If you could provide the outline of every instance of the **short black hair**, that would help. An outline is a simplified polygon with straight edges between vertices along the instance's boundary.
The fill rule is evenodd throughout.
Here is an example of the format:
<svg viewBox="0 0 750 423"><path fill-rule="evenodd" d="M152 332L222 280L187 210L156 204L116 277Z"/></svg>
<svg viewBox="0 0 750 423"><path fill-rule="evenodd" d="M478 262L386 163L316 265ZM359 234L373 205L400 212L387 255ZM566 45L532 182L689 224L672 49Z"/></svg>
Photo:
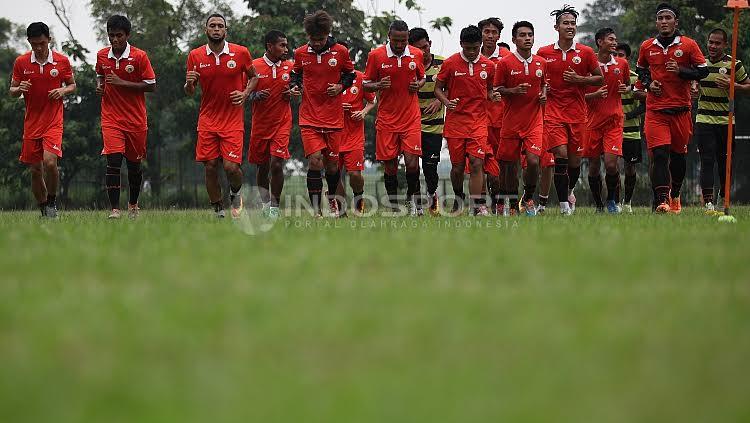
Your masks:
<svg viewBox="0 0 750 423"><path fill-rule="evenodd" d="M132 26L130 22L127 17L120 15L112 15L107 21L106 26L107 32L118 30L122 30L126 35L130 34Z"/></svg>
<svg viewBox="0 0 750 423"><path fill-rule="evenodd" d="M531 29L533 35L534 31L535 32L533 24L527 21L519 21L515 23L514 24L512 28L512 36L514 39L517 35L519 27L520 28L527 28Z"/></svg>
<svg viewBox="0 0 750 423"><path fill-rule="evenodd" d="M595 34L595 42L597 42L604 39L611 34L615 34L615 33L614 29L607 27L598 30Z"/></svg>
<svg viewBox="0 0 750 423"><path fill-rule="evenodd" d="M343 46L348 50L349 48L349 44L348 42L343 40L338 40L337 38L336 43Z"/></svg>
<svg viewBox="0 0 750 423"><path fill-rule="evenodd" d="M495 26L498 30L498 32L500 32L504 29L504 25L500 19L495 17L489 17L491 18L484 19L479 22L477 26L478 26L481 31L486 26L491 25Z"/></svg>
<svg viewBox="0 0 750 423"><path fill-rule="evenodd" d="M418 27L409 29L409 44L413 44L421 40L425 40L430 41L428 33L424 28Z"/></svg>
<svg viewBox="0 0 750 423"><path fill-rule="evenodd" d="M32 22L27 28L26 32L27 38L32 38L40 36L45 36L50 39L50 34L49 27L45 23L41 22Z"/></svg>
<svg viewBox="0 0 750 423"><path fill-rule="evenodd" d="M560 17L566 14L570 14L577 20L579 14L575 8L565 3L561 9L553 10L549 15L555 17L556 24L559 23Z"/></svg>
<svg viewBox="0 0 750 423"><path fill-rule="evenodd" d="M665 10L669 10L672 11L677 19L680 17L679 9L675 7L668 3L663 2L659 4L656 9L656 14L657 14L661 11Z"/></svg>
<svg viewBox="0 0 750 423"><path fill-rule="evenodd" d="M410 31L407 23L401 20L395 20L390 24L388 32L389 35L392 31L406 32Z"/></svg>
<svg viewBox="0 0 750 423"><path fill-rule="evenodd" d="M500 42L499 44L498 42L498 47L506 48L506 49L510 50L510 46L509 44L504 42Z"/></svg>
<svg viewBox="0 0 750 423"><path fill-rule="evenodd" d="M616 49L618 50L622 50L625 52L626 56L626 57L630 57L632 53L632 50L629 44L625 43L619 43Z"/></svg>
<svg viewBox="0 0 750 423"><path fill-rule="evenodd" d="M208 26L208 21L209 23L210 19L217 17L222 19L224 22L225 26L227 26L227 22L225 17L221 14L217 13L213 13L207 17L205 25Z"/></svg>
<svg viewBox="0 0 750 423"><path fill-rule="evenodd" d="M306 16L303 21L303 26L306 33L311 36L330 35L333 23L332 17L326 12L322 10L318 10L312 14Z"/></svg>
<svg viewBox="0 0 750 423"><path fill-rule="evenodd" d="M278 42L281 38L286 38L286 35L282 32L278 30L272 30L265 34L265 35L263 39L264 47L264 48L268 49L268 44L274 44Z"/></svg>
<svg viewBox="0 0 750 423"><path fill-rule="evenodd" d="M463 28L460 33L460 43L480 43L482 40L482 35L481 31L478 27L474 25L470 25L470 26Z"/></svg>
<svg viewBox="0 0 750 423"><path fill-rule="evenodd" d="M713 34L721 34L723 37L724 42L727 42L728 40L728 34L724 29L720 28L714 28L709 32L709 36Z"/></svg>

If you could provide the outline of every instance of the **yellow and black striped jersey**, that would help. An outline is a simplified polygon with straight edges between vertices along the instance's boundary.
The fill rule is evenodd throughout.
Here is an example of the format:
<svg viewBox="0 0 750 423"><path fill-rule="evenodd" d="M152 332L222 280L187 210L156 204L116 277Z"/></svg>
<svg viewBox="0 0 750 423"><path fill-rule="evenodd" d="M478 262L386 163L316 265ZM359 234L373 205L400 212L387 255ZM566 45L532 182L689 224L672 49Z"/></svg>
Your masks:
<svg viewBox="0 0 750 423"><path fill-rule="evenodd" d="M641 133L640 129L642 120L642 115L639 115L631 119L627 119L624 121L623 138L627 140L641 140ZM636 100L632 91L628 92L630 93L620 95L621 97L623 112L626 115L639 107L640 101ZM634 86L638 80L638 74L631 70L630 75L630 80L631 86Z"/></svg>
<svg viewBox="0 0 750 423"><path fill-rule="evenodd" d="M435 79L441 68L444 58L433 54L431 64L425 71L426 84L418 91L419 103L420 109L422 113L421 118L422 128L422 132L437 134L442 134L443 132L445 117L445 110L443 106L436 112L429 115L425 115L424 110L436 98L434 94L435 84Z"/></svg>
<svg viewBox="0 0 750 423"><path fill-rule="evenodd" d="M708 57L707 64L710 73L706 78L700 81L700 96L698 102L698 111L696 122L708 124L725 125L729 125L729 94L727 89L719 88L716 82L717 78L721 75L730 75L732 57L726 54L720 61L712 62ZM736 72L735 82L741 83L748 79L747 71L738 59L735 66Z"/></svg>

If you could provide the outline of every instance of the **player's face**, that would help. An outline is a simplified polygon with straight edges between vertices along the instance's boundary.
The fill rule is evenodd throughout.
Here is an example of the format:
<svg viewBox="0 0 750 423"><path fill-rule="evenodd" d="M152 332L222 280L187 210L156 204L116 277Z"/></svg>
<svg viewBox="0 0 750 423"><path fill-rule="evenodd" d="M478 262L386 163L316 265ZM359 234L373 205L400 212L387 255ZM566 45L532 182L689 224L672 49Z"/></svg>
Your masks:
<svg viewBox="0 0 750 423"><path fill-rule="evenodd" d="M49 49L50 38L43 35L40 36L28 38L28 41L35 56L43 56L48 53Z"/></svg>
<svg viewBox="0 0 750 423"><path fill-rule="evenodd" d="M396 31L394 30L389 32L389 41L391 49L396 55L402 55L405 50L408 43L408 31Z"/></svg>
<svg viewBox="0 0 750 423"><path fill-rule="evenodd" d="M279 38L275 43L271 43L267 44L267 49L270 57L275 58L279 60L286 60L288 57L288 42L286 38Z"/></svg>
<svg viewBox="0 0 750 423"><path fill-rule="evenodd" d="M422 51L423 52L423 56L426 58L431 56L431 41L429 41L425 39L421 39L410 45Z"/></svg>
<svg viewBox="0 0 750 423"><path fill-rule="evenodd" d="M126 47L129 37L130 36L124 32L126 31L119 29L114 29L107 32L108 38L113 50L118 51L123 51Z"/></svg>
<svg viewBox="0 0 750 423"><path fill-rule="evenodd" d="M555 30L558 32L560 40L573 40L576 34L577 30L577 25L576 18L572 14L566 13L558 18L558 22L555 26Z"/></svg>
<svg viewBox="0 0 750 423"><path fill-rule="evenodd" d="M724 39L723 35L718 33L714 33L709 35L708 44L708 48L709 56L715 58L719 57L723 55L727 46L727 42Z"/></svg>
<svg viewBox="0 0 750 423"><path fill-rule="evenodd" d="M322 35L308 35L308 43L311 48L315 51L321 52L325 48L328 38L327 33Z"/></svg>
<svg viewBox="0 0 750 423"><path fill-rule="evenodd" d="M226 38L227 32L227 27L225 22L222 18L218 17L212 17L207 21L205 32L210 41L217 42L221 42Z"/></svg>
<svg viewBox="0 0 750 423"><path fill-rule="evenodd" d="M517 29L516 36L511 40L516 46L518 50L526 51L530 51L532 49L534 42L534 34L532 28L520 27Z"/></svg>
<svg viewBox="0 0 750 423"><path fill-rule="evenodd" d="M621 58L627 60L628 58L628 57L625 50L617 50L615 54L616 57Z"/></svg>
<svg viewBox="0 0 750 423"><path fill-rule="evenodd" d="M666 11L657 14L656 26L658 31L661 36L671 36L675 32L678 22L673 13Z"/></svg>
<svg viewBox="0 0 750 423"><path fill-rule="evenodd" d="M495 26L491 24L487 24L482 29L482 41L483 45L489 45L496 46L498 40L500 36L500 30Z"/></svg>
<svg viewBox="0 0 750 423"><path fill-rule="evenodd" d="M597 41L598 46L600 50L610 52L614 55L617 51L617 47L618 43L617 38L615 34L608 34L604 39Z"/></svg>
<svg viewBox="0 0 750 423"><path fill-rule="evenodd" d="M462 51L464 56L470 61L474 61L479 55L481 48L481 42L470 43L466 42L461 42Z"/></svg>

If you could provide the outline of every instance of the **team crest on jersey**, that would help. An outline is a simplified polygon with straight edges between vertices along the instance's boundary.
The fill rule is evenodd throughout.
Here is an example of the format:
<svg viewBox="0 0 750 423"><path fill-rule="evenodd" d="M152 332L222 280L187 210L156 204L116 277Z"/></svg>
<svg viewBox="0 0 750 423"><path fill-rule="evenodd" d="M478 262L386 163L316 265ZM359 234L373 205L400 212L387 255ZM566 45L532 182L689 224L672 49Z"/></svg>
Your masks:
<svg viewBox="0 0 750 423"><path fill-rule="evenodd" d="M410 62L408 66L410 70L416 70L417 66L417 65L414 61Z"/></svg>
<svg viewBox="0 0 750 423"><path fill-rule="evenodd" d="M543 71L541 69L537 69L535 73L538 78L541 78L543 75Z"/></svg>
<svg viewBox="0 0 750 423"><path fill-rule="evenodd" d="M621 70L619 68L615 68L614 71L615 75L619 75L621 74Z"/></svg>
<svg viewBox="0 0 750 423"><path fill-rule="evenodd" d="M485 79L487 79L488 75L488 73L484 70L479 73L480 78L484 80Z"/></svg>
<svg viewBox="0 0 750 423"><path fill-rule="evenodd" d="M328 62L329 66L334 67L338 64L337 59L333 58L330 58Z"/></svg>
<svg viewBox="0 0 750 423"><path fill-rule="evenodd" d="M574 58L573 56L572 62L575 64L579 64L581 63L581 59L580 56L575 56Z"/></svg>
<svg viewBox="0 0 750 423"><path fill-rule="evenodd" d="M57 69L53 68L52 70L51 68L50 75L52 77L57 77L59 75L59 71Z"/></svg>
<svg viewBox="0 0 750 423"><path fill-rule="evenodd" d="M727 70L726 68L722 67L723 68L719 68L718 72L723 75L726 75L728 71Z"/></svg>
<svg viewBox="0 0 750 423"><path fill-rule="evenodd" d="M236 68L237 64L234 60L229 60L227 63L227 67L230 69L232 69Z"/></svg>
<svg viewBox="0 0 750 423"><path fill-rule="evenodd" d="M133 65L129 64L125 67L125 71L128 73L132 73L135 69Z"/></svg>
<svg viewBox="0 0 750 423"><path fill-rule="evenodd" d="M352 86L350 89L351 94L355 95L358 94L359 90L356 86Z"/></svg>
<svg viewBox="0 0 750 423"><path fill-rule="evenodd" d="M683 51L681 49L677 49L674 53L675 57L677 57L679 58L683 56Z"/></svg>
<svg viewBox="0 0 750 423"><path fill-rule="evenodd" d="M282 80L285 81L289 81L290 79L290 75L288 73L284 73L283 75L282 73Z"/></svg>

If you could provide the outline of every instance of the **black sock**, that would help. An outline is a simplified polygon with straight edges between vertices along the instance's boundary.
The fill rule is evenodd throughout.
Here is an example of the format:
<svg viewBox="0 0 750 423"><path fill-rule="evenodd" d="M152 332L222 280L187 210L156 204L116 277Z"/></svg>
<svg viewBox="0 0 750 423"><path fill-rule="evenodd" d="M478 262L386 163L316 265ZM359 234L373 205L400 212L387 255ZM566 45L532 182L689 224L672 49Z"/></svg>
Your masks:
<svg viewBox="0 0 750 423"><path fill-rule="evenodd" d="M352 201L354 205L355 210L357 210L359 204L362 199L364 192L364 191L360 192L353 192L353 196Z"/></svg>
<svg viewBox="0 0 750 423"><path fill-rule="evenodd" d="M523 201L525 202L530 200L533 199L533 196L536 190L536 185L531 185L529 186L524 186Z"/></svg>
<svg viewBox="0 0 750 423"><path fill-rule="evenodd" d="M426 185L427 195L432 196L437 190L439 181L438 168L438 162L434 162L429 160L423 160L422 165L422 170L424 177Z"/></svg>
<svg viewBox="0 0 750 423"><path fill-rule="evenodd" d="M671 175L671 182L672 180L671 189L672 189L671 196L673 198L679 198L681 187L685 177L686 171L686 155L673 152L671 152L670 157L669 171Z"/></svg>
<svg viewBox="0 0 750 423"><path fill-rule="evenodd" d="M568 165L568 158L555 158L555 162L553 179L555 186L555 190L558 197L558 202L568 202L568 188L569 184Z"/></svg>
<svg viewBox="0 0 750 423"><path fill-rule="evenodd" d="M327 185L328 193L331 197L335 196L336 189L342 174L338 170L334 173L326 172L325 177Z"/></svg>
<svg viewBox="0 0 750 423"><path fill-rule="evenodd" d="M398 185L397 174L390 175L385 173L384 178L384 183L389 202L388 206L394 209L397 205Z"/></svg>
<svg viewBox="0 0 750 423"><path fill-rule="evenodd" d="M625 191L624 196L624 202L629 203L631 202L635 187L637 175L635 174L631 175L627 174L625 175L624 188Z"/></svg>
<svg viewBox="0 0 750 423"><path fill-rule="evenodd" d="M106 155L107 163L105 178L105 184L111 208L114 209L119 209L119 201L121 186L120 170L123 156L121 153L115 153Z"/></svg>
<svg viewBox="0 0 750 423"><path fill-rule="evenodd" d="M311 204L315 213L319 213L320 211L322 190L323 188L322 175L320 170L308 170L306 180L307 184L308 194Z"/></svg>
<svg viewBox="0 0 750 423"><path fill-rule="evenodd" d="M668 146L659 146L661 147L654 148L652 153L653 157L653 167L652 186L655 192L656 202L657 205L668 201L670 187L669 184L670 179L669 160L669 155Z"/></svg>
<svg viewBox="0 0 750 423"><path fill-rule="evenodd" d="M578 167L568 167L569 182L568 183L568 189L572 191L575 187L577 183L580 176L580 166Z"/></svg>
<svg viewBox="0 0 750 423"><path fill-rule="evenodd" d="M455 196L453 210L459 210L463 207L465 200L465 195L463 191L457 192L453 191Z"/></svg>
<svg viewBox="0 0 750 423"><path fill-rule="evenodd" d="M548 202L548 196L542 196L540 193L539 198L539 204L542 206L546 207Z"/></svg>
<svg viewBox="0 0 750 423"><path fill-rule="evenodd" d="M592 195L592 197L597 208L603 208L604 206L601 193L602 189L602 185L601 178L598 174L594 176L588 176L588 181L589 185Z"/></svg>
<svg viewBox="0 0 750 423"><path fill-rule="evenodd" d="M607 188L607 201L616 201L619 182L620 178L619 177L619 173L613 175L607 174L605 176L605 181Z"/></svg>
<svg viewBox="0 0 750 423"><path fill-rule="evenodd" d="M419 199L415 198L414 197L419 195L421 190L420 177L419 179L420 174L417 170L417 172L406 172L407 188L407 199L410 201L415 201L415 204L420 205Z"/></svg>
<svg viewBox="0 0 750 423"><path fill-rule="evenodd" d="M46 202L41 202L43 203L39 203L38 206L40 210L42 216L46 216L46 207L48 203Z"/></svg>
<svg viewBox="0 0 750 423"><path fill-rule="evenodd" d="M476 204L479 205L485 205L486 203L486 198L487 194L486 190L482 190L481 194L480 195L476 200Z"/></svg>
<svg viewBox="0 0 750 423"><path fill-rule="evenodd" d="M210 204L214 207L214 211L217 212L221 210L223 210L223 202L220 200L218 201Z"/></svg>
<svg viewBox="0 0 750 423"><path fill-rule="evenodd" d="M47 196L47 200L45 204L46 205L52 207L56 207L56 195L52 194L48 194Z"/></svg>
<svg viewBox="0 0 750 423"><path fill-rule="evenodd" d="M712 188L710 189L702 189L702 193L703 203L705 204L710 202L713 203L713 190Z"/></svg>
<svg viewBox="0 0 750 423"><path fill-rule="evenodd" d="M518 211L519 210L518 197L518 193L516 192L509 192L508 195L509 201L509 205L510 209Z"/></svg>
<svg viewBox="0 0 750 423"><path fill-rule="evenodd" d="M129 192L129 204L137 205L140 192L143 177L141 163L139 162L135 162L127 161L128 174Z"/></svg>

